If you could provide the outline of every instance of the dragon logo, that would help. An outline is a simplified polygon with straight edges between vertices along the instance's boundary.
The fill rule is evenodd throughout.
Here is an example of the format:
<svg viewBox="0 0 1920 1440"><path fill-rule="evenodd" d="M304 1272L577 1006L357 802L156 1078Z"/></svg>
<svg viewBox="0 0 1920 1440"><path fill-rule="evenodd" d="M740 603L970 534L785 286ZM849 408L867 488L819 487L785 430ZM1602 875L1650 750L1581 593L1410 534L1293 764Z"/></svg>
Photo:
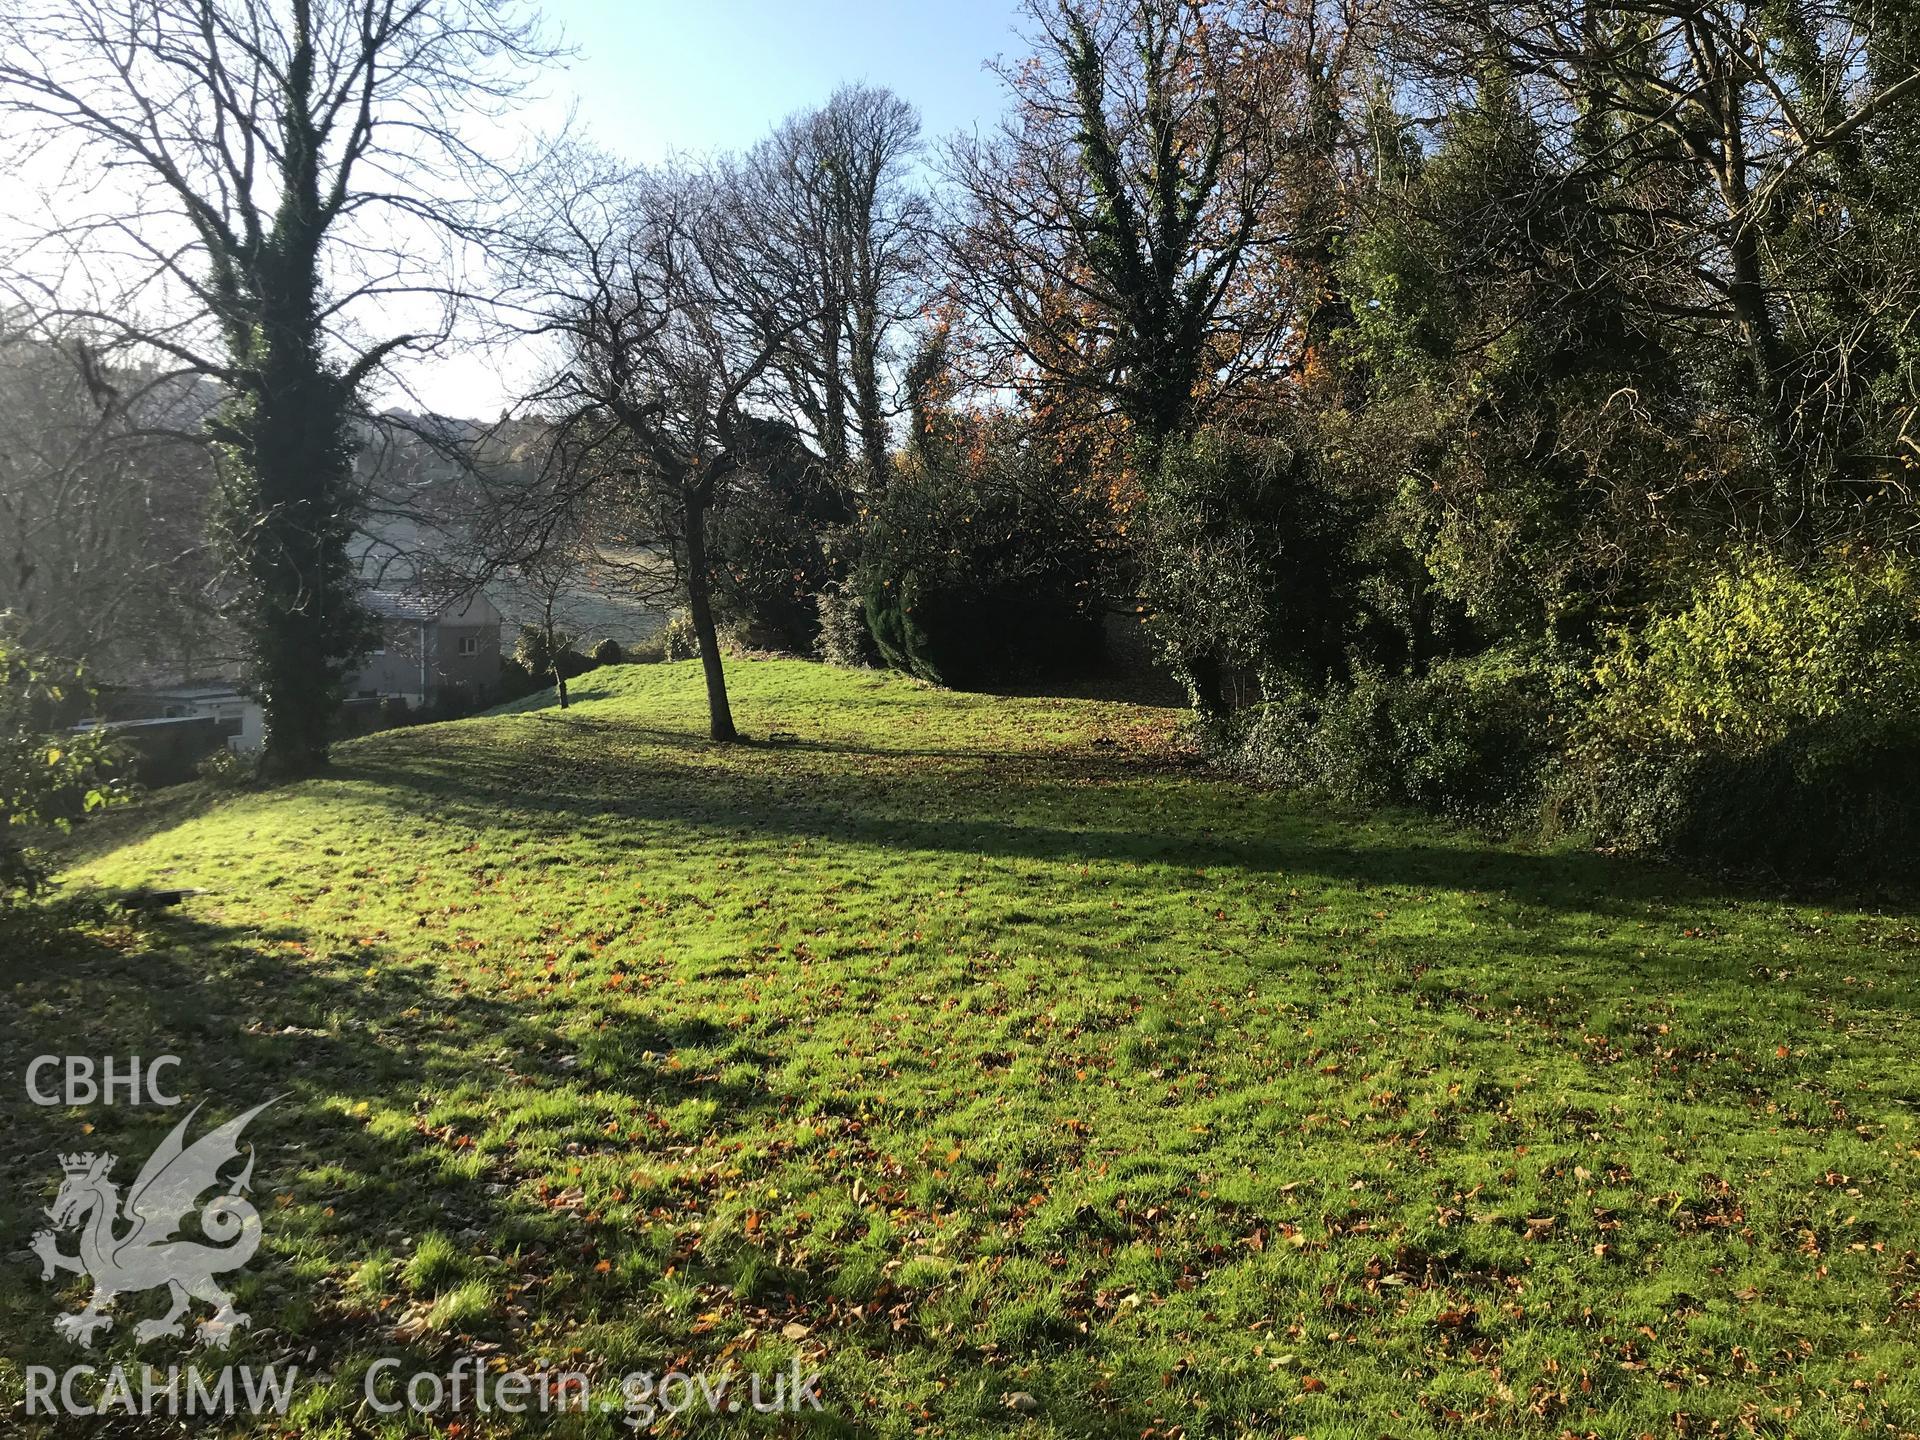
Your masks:
<svg viewBox="0 0 1920 1440"><path fill-rule="evenodd" d="M200 1341L222 1350L249 1321L212 1277L245 1266L260 1245L260 1219L253 1205L240 1196L249 1188L253 1165L252 1145L248 1145L245 1169L220 1193L199 1207L199 1198L219 1183L219 1172L240 1155L238 1139L246 1124L275 1101L268 1100L187 1145L184 1138L198 1106L176 1125L141 1168L124 1201L110 1178L117 1156L86 1153L59 1156L65 1177L54 1203L45 1212L54 1227L36 1233L31 1247L43 1263L43 1281L64 1270L91 1277L95 1288L84 1310L56 1318L55 1331L85 1347L114 1322L107 1310L117 1295L167 1287L172 1303L164 1317L143 1320L134 1329L140 1344L166 1336L181 1338L191 1297L215 1306L215 1313L197 1326ZM180 1227L198 1206L200 1231L212 1244L177 1237ZM56 1230L79 1228L77 1255L64 1255L57 1249Z"/></svg>

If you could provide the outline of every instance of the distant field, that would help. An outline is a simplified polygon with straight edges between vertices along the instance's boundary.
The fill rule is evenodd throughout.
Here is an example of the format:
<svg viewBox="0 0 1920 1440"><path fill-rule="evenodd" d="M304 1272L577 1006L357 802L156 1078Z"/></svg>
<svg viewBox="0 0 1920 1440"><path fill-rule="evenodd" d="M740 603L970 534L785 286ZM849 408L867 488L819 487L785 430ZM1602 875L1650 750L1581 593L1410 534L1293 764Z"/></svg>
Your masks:
<svg viewBox="0 0 1920 1440"><path fill-rule="evenodd" d="M592 565L582 583L565 595L556 612L559 623L585 645L609 637L626 644L653 636L666 625L672 613L636 596L632 573L622 575L623 568L665 564L638 548L609 550L606 564ZM433 552L446 539L403 518L381 521L378 541L357 545L354 561L371 581L393 588L407 588L417 573L409 556L418 551ZM541 601L509 570L490 576L483 590L504 615L502 646L510 651L519 627L541 621Z"/></svg>
<svg viewBox="0 0 1920 1440"><path fill-rule="evenodd" d="M566 596L560 611L563 627L571 630L579 641L587 644L610 637L626 644L651 637L667 625L671 613L635 596L629 586L616 571L600 566L589 573L584 584ZM504 615L503 644L509 649L520 625L538 623L541 617L541 602L511 575L503 575L488 583L487 592Z"/></svg>
<svg viewBox="0 0 1920 1440"><path fill-rule="evenodd" d="M1790 904L1582 853L1528 853L1406 820L1325 813L1206 774L1177 743L1176 712L1106 702L941 693L892 676L770 661L729 664L742 730L781 744L706 745L697 665L617 666L582 677L564 714L535 697L505 713L354 741L331 777L270 793L181 795L94 828L70 883L201 885L212 891L145 927L103 922L57 944L15 936L0 1033L6 1053L180 1054L180 1086L220 1118L280 1093L253 1129L266 1249L239 1281L253 1323L231 1358L302 1364L296 1415L259 1435L527 1434L527 1424L468 1413L437 1430L363 1409L358 1378L376 1355L428 1369L477 1350L498 1368L584 1367L603 1389L626 1369L822 1373L823 1416L679 1420L665 1432L967 1437L1884 1436L1920 1430L1920 1075L1913 1044L1920 934L1912 913ZM7 1089L0 1230L23 1246L59 1181L56 1151L112 1147L129 1173L176 1117L147 1109L37 1110ZM85 1298L16 1253L0 1275L0 1413L20 1398L21 1363L73 1364L49 1321ZM104 1354L125 1360L152 1296L127 1301ZM627 1435L616 1413L557 1421L553 1434Z"/></svg>

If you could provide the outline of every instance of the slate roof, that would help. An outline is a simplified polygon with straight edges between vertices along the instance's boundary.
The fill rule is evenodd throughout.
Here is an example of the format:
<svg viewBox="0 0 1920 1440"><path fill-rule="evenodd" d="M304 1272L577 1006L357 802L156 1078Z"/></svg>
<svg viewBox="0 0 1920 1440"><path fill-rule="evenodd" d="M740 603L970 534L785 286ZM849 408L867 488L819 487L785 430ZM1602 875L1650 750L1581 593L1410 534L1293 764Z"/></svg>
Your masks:
<svg viewBox="0 0 1920 1440"><path fill-rule="evenodd" d="M374 614L386 619L409 621L431 621L440 618L450 606L448 601L411 592L393 589L368 589L361 592L360 598L364 606Z"/></svg>

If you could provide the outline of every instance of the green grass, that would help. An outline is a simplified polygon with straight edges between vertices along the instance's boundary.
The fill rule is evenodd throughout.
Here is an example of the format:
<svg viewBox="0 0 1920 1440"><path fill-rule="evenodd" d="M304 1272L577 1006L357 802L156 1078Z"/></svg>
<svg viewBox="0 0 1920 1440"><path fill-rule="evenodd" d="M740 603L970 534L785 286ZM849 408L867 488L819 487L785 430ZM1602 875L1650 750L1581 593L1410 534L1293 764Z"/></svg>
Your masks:
<svg viewBox="0 0 1920 1440"><path fill-rule="evenodd" d="M730 667L742 729L787 740L719 750L704 743L696 666L617 667L583 678L576 703L379 736L343 748L333 776L282 791L187 801L95 826L71 883L205 885L177 916L15 944L0 1038L6 1053L180 1054L179 1085L219 1118L283 1093L253 1127L266 1247L238 1282L252 1319L234 1363L290 1357L334 1383L302 1389L300 1434L421 1433L358 1408L357 1367L390 1352L437 1364L482 1345L498 1365L584 1367L608 1388L624 1370L822 1371L823 1418L674 1421L674 1432L1072 1436L1905 1435L1920 1429L1920 1297L1914 915L1735 893L1590 854L1507 849L1399 817L1342 817L1211 777L1179 750L1173 712L1103 702L936 693L896 677L766 661ZM24 1246L58 1180L56 1150L113 1148L126 1180L178 1112L30 1107L10 1061L0 1231ZM19 1398L19 1364L75 1362L48 1322L83 1299L17 1252L0 1276L0 1406ZM153 1294L123 1299L105 1354L131 1357L130 1324L161 1306ZM555 1433L630 1434L597 1416L555 1423ZM465 1415L463 1435L507 1433L505 1421Z"/></svg>

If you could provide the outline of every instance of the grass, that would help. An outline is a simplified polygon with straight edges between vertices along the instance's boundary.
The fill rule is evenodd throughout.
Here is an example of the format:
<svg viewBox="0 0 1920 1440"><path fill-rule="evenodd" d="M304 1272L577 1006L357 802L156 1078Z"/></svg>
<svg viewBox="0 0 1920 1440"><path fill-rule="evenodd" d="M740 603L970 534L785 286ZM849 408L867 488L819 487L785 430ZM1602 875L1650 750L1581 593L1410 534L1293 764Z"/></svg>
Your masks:
<svg viewBox="0 0 1920 1440"><path fill-rule="evenodd" d="M584 1368L603 1392L626 1370L821 1371L821 1416L682 1416L665 1430L898 1436L1427 1436L1910 1435L1920 1428L1920 1226L1912 1028L1920 937L1913 914L1733 892L1585 853L1527 853L1396 817L1342 817L1210 777L1179 750L1173 713L1105 702L937 693L895 677L763 661L731 668L742 729L779 743L706 746L694 665L597 670L565 713L544 706L354 742L330 777L278 792L183 800L94 827L70 883L203 885L211 892L141 929L108 922L14 946L0 1040L7 1054L181 1055L178 1086L220 1118L282 1093L253 1127L265 1249L237 1281L252 1322L232 1356L304 1366L293 1420L302 1436L422 1433L360 1406L357 1376L376 1355L436 1366L479 1348L495 1366ZM178 1112L30 1106L8 1081L0 1230L23 1245L59 1180L55 1151L113 1148L126 1180ZM75 1363L48 1321L85 1298L17 1253L0 1274L0 1406L19 1399L21 1365ZM123 1297L105 1355L131 1358L130 1323L161 1307L153 1294ZM551 1422L552 1433L630 1434L595 1413ZM519 1433L501 1417L466 1415L457 1434Z"/></svg>

